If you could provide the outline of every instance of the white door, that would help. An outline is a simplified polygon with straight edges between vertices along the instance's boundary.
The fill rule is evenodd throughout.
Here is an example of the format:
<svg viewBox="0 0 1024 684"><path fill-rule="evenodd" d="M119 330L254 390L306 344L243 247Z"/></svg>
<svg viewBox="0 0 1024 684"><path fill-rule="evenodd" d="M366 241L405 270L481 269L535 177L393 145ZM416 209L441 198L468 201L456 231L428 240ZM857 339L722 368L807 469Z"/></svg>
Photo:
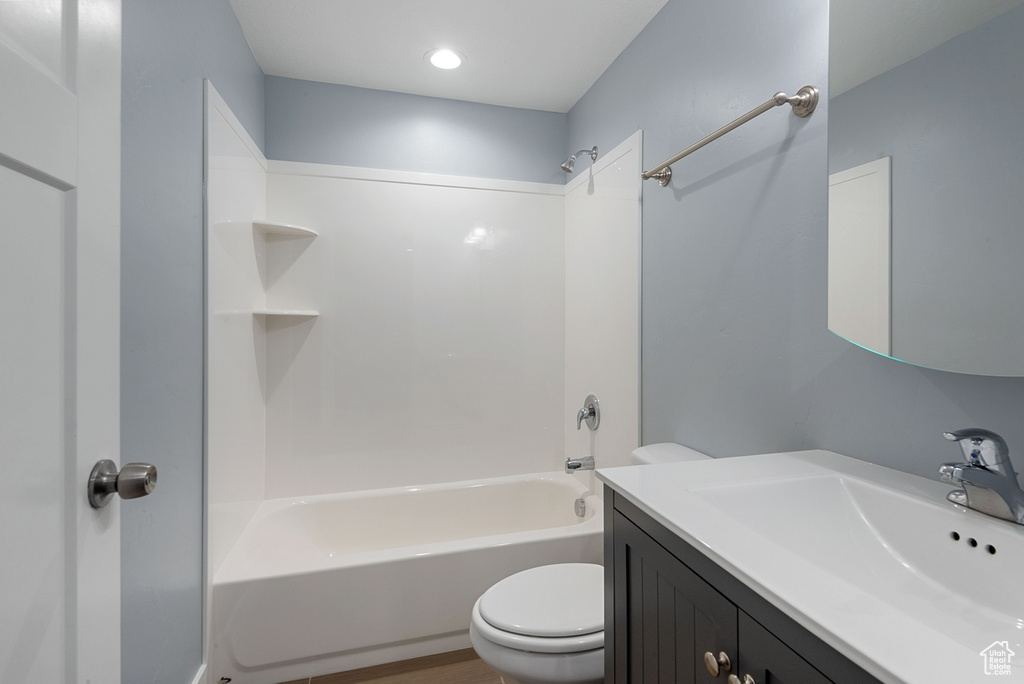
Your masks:
<svg viewBox="0 0 1024 684"><path fill-rule="evenodd" d="M827 317L829 330L861 347L886 355L891 355L891 158L883 158L829 175Z"/></svg>
<svg viewBox="0 0 1024 684"><path fill-rule="evenodd" d="M3 684L78 682L113 684L120 680L120 577L119 500L100 510L89 507L85 486L94 462L104 457L119 461L120 0L0 0L0 464L3 468L4 494L0 498L0 680Z"/></svg>

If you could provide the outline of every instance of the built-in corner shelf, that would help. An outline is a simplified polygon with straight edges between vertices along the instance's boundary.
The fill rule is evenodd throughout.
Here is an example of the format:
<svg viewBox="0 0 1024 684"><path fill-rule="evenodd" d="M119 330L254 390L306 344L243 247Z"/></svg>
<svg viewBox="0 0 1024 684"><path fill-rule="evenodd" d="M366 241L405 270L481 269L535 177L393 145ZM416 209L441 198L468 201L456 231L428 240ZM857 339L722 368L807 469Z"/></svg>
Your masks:
<svg viewBox="0 0 1024 684"><path fill-rule="evenodd" d="M318 233L312 229L292 224L255 220L251 222L254 230L265 238L269 236L283 236L305 238L318 238ZM285 318L316 318L320 314L317 310L268 307L253 311L253 316L263 320L270 318L280 319ZM267 245L268 250L272 251L278 248L271 245L268 240Z"/></svg>
<svg viewBox="0 0 1024 684"><path fill-rule="evenodd" d="M265 222L261 221L252 221L253 228L264 234L293 236L314 238L318 236L317 231L303 227L290 224Z"/></svg>
<svg viewBox="0 0 1024 684"><path fill-rule="evenodd" d="M253 316L266 317L305 317L310 318L319 316L319 312L314 310L284 309L262 309L253 311Z"/></svg>

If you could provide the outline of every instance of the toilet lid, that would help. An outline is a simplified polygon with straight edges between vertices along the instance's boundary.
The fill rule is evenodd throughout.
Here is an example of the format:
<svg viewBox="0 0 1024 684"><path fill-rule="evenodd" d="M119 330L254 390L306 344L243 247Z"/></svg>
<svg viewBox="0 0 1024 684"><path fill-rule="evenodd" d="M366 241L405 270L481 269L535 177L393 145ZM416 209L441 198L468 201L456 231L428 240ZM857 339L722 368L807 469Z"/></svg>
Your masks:
<svg viewBox="0 0 1024 684"><path fill-rule="evenodd" d="M583 635L602 631L604 627L603 567L595 564L571 563L543 566L522 571L500 581L483 594L479 601L479 611L482 619L498 629L526 636L549 637L563 637Z"/></svg>

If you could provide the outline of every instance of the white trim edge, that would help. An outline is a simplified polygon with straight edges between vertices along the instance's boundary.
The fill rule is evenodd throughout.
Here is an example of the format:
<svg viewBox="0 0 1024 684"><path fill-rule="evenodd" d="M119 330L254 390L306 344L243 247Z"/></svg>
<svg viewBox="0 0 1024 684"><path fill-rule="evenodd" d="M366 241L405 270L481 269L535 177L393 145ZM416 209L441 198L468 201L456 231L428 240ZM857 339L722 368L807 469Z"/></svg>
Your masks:
<svg viewBox="0 0 1024 684"><path fill-rule="evenodd" d="M195 676L191 684L207 684L206 673L207 666L206 663L202 663L199 667Z"/></svg>
<svg viewBox="0 0 1024 684"><path fill-rule="evenodd" d="M274 174L323 177L449 187L564 196L566 186L562 185L533 182L471 177L357 167L291 161L267 160L267 173Z"/></svg>

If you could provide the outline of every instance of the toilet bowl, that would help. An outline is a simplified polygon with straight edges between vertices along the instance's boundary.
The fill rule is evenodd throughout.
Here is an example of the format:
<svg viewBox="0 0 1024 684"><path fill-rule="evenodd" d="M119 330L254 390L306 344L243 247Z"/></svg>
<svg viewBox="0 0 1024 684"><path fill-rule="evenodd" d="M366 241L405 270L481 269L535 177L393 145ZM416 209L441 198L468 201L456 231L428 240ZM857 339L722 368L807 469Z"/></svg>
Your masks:
<svg viewBox="0 0 1024 684"><path fill-rule="evenodd" d="M585 563L565 563L531 568L505 578L486 591L474 604L470 628L471 643L480 658L500 674L522 684L597 684L604 681L604 570L601 565ZM632 464L645 464L707 459L706 455L677 444L664 443L640 447L632 452Z"/></svg>
<svg viewBox="0 0 1024 684"><path fill-rule="evenodd" d="M474 604L470 629L471 643L481 659L502 675L514 678L519 684L598 683L603 681L604 663L603 566L586 563L568 563L536 567L509 576L488 589Z"/></svg>

